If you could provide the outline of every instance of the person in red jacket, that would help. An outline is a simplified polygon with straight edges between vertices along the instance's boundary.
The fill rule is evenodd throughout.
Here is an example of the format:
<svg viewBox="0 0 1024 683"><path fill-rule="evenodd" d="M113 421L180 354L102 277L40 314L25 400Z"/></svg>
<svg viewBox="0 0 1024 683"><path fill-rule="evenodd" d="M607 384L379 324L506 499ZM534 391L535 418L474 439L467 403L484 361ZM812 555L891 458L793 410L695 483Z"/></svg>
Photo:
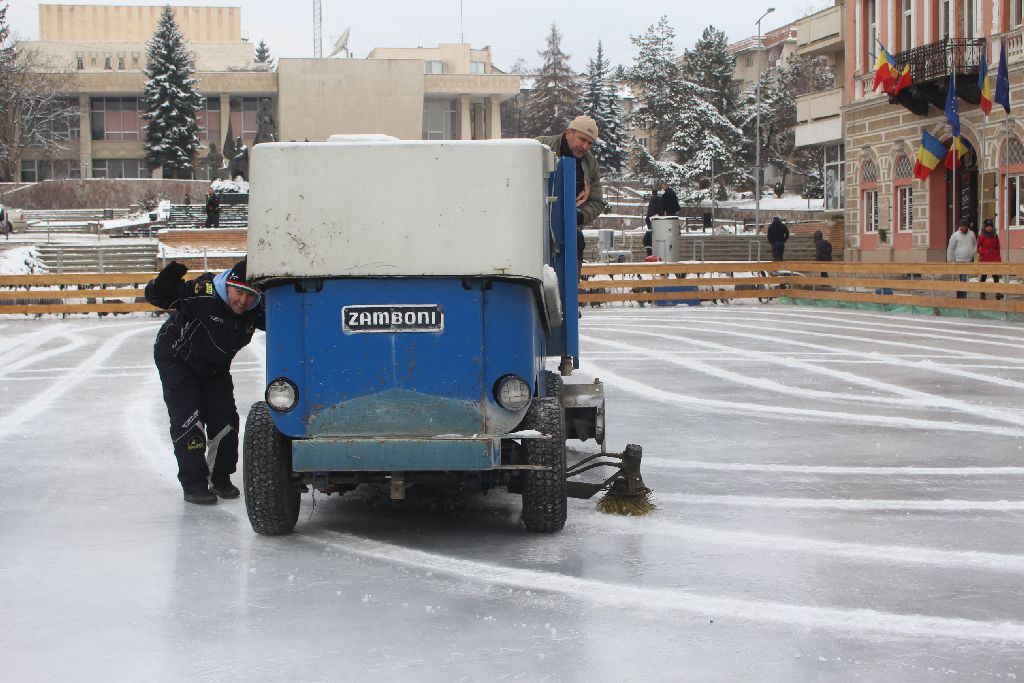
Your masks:
<svg viewBox="0 0 1024 683"><path fill-rule="evenodd" d="M983 226L978 236L977 252L979 256L979 261L983 263L988 262L1001 262L1000 249L1000 241L994 227L992 219L984 219ZM993 282L998 283L1000 280L1000 275L993 273L992 278ZM1003 293L996 293L997 300L1005 298ZM980 282L985 282L987 277L984 273L980 277ZM986 299L986 293L982 292L980 298Z"/></svg>

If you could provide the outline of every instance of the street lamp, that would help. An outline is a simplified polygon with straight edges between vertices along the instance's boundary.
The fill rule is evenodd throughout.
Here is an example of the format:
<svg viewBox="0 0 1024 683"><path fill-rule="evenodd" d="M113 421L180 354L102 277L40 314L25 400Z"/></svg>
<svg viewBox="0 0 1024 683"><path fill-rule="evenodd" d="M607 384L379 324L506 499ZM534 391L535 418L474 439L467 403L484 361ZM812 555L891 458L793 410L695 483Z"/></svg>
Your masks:
<svg viewBox="0 0 1024 683"><path fill-rule="evenodd" d="M755 234L760 233L760 211L761 177L760 149L761 145L760 134L760 114L761 76L762 71L761 60L763 49L761 42L761 22L766 16L774 11L774 7L769 7L765 13L756 21L757 29L757 63L756 102L755 148L756 152L755 171Z"/></svg>

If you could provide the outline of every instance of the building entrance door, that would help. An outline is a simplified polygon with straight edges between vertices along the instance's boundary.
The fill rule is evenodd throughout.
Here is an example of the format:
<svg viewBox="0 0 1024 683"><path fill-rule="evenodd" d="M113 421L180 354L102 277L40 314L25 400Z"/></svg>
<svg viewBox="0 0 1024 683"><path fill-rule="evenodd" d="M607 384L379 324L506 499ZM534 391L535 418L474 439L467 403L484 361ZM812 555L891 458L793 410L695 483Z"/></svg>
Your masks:
<svg viewBox="0 0 1024 683"><path fill-rule="evenodd" d="M961 218L966 218L973 230L977 231L979 225L978 208L978 189L979 181L976 155L974 149L966 139L962 138L969 152L961 159L961 163L956 170L955 197L953 191L953 170L945 169L945 193L946 199L945 206L946 242L951 236L956 229Z"/></svg>

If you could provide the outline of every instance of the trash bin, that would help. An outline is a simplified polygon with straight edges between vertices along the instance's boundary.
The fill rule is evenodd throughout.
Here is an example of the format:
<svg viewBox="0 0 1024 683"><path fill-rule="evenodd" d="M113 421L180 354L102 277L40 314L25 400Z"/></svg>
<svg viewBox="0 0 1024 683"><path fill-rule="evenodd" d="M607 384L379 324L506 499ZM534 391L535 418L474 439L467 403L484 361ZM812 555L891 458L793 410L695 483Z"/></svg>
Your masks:
<svg viewBox="0 0 1024 683"><path fill-rule="evenodd" d="M713 227L712 214L708 212L704 212L702 215L702 224L705 229Z"/></svg>

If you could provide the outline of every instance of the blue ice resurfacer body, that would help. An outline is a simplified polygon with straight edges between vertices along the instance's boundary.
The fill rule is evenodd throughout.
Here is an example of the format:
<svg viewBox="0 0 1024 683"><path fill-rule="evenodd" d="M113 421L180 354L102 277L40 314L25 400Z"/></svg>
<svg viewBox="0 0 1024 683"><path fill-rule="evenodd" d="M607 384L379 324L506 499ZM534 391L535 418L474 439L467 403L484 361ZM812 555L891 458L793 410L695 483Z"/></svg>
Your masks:
<svg viewBox="0 0 1024 683"><path fill-rule="evenodd" d="M384 484L398 500L413 485L478 490L501 486L523 494L525 527L536 532L561 529L566 515L565 438L603 439L603 400L599 383L576 388L570 407L563 406L561 377L544 369L548 357L560 358L564 373L578 362L575 166L532 140L473 142L406 142L360 138L319 143L271 143L253 148L249 240L249 274L264 285L267 311L267 400L254 406L248 418L244 452L247 506L254 528L263 534L287 533L296 523L299 492L311 486L326 493L343 493L361 484Z"/></svg>

